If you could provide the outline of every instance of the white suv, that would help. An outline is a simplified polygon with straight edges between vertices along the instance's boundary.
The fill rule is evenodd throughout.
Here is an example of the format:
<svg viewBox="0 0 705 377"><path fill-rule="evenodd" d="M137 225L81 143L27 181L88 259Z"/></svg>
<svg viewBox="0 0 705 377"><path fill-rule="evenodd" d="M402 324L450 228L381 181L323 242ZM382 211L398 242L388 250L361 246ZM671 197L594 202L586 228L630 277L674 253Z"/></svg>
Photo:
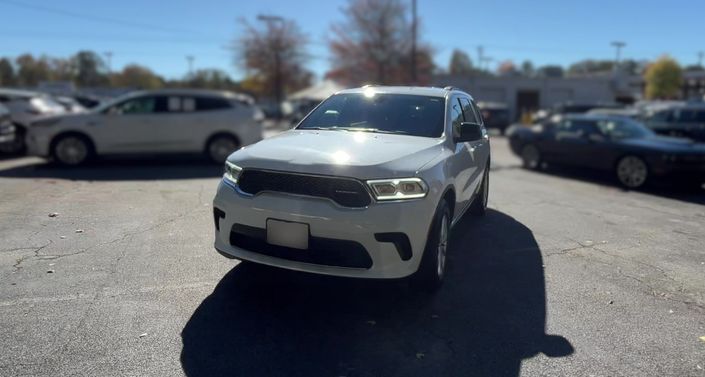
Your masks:
<svg viewBox="0 0 705 377"><path fill-rule="evenodd" d="M215 162L223 163L225 158L240 147L261 140L263 115L246 96L225 92L204 90L166 89L131 93L87 112L39 119L31 123L26 140L29 154L52 157L56 162L67 165L78 165L97 155L152 154L175 153L204 153Z"/></svg>
<svg viewBox="0 0 705 377"><path fill-rule="evenodd" d="M489 187L490 143L480 115L471 96L454 88L384 87L367 87L339 92L325 100L292 130L241 149L228 158L223 179L214 200L215 248L225 256L295 270L339 276L373 278L400 278L413 275L413 280L432 290L441 285L445 272L450 229L467 211L479 215L485 214Z"/></svg>

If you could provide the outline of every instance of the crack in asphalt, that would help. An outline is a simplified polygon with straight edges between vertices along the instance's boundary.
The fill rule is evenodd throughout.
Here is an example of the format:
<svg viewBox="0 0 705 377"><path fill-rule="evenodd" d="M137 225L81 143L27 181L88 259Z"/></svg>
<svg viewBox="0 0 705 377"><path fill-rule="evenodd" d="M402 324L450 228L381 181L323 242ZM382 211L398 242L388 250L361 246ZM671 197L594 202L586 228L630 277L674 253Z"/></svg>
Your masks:
<svg viewBox="0 0 705 377"><path fill-rule="evenodd" d="M18 271L22 268L21 265L24 261L30 258L39 256L40 251L48 246L54 242L52 240L48 240L47 244L37 247L28 247L12 249L8 250L9 251L28 250L32 250L33 255L28 255L18 258L15 264L13 264L14 272Z"/></svg>
<svg viewBox="0 0 705 377"><path fill-rule="evenodd" d="M654 285L650 284L644 279L638 277L624 272L621 266L616 266L610 263L601 261L573 252L578 250L587 249L594 250L612 258L621 260L628 263L632 263L646 267L656 271L666 279L676 284L677 287L675 291L684 295L689 295L702 296L697 292L689 292L684 288L684 284L666 273L664 269L651 264L611 253L601 248L594 244L585 244L574 240L570 240L578 244L578 246L562 249L558 251L550 253L546 253L546 258L557 255L566 255L583 258L583 259L602 264L612 267L616 267L617 273L621 276L632 280L648 288L648 293L654 297L674 302L681 303L689 307L694 307L700 310L705 310L705 304L684 298L676 298L672 296L666 296L666 292L659 294ZM618 252L633 248L632 246L615 251Z"/></svg>

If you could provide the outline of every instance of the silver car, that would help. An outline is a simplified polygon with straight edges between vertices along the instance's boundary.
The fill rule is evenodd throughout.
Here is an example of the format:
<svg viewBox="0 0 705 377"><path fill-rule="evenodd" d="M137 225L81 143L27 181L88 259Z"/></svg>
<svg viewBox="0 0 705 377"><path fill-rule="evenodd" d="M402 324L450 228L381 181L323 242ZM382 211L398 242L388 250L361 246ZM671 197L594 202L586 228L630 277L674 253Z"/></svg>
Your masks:
<svg viewBox="0 0 705 377"><path fill-rule="evenodd" d="M330 275L369 278L400 278L413 275L413 281L428 289L437 289L445 276L450 229L467 212L483 216L487 205L489 185L490 142L478 110L471 95L453 88L381 87L365 87L338 92L320 104L296 128L233 153L226 162L226 172L214 199L215 247L224 256L290 269Z"/></svg>
<svg viewBox="0 0 705 377"><path fill-rule="evenodd" d="M262 113L244 96L228 92L201 90L174 90L163 90L135 92L83 113L41 119L32 123L26 139L29 154L52 157L57 162L67 165L78 165L97 155L153 154L174 153L204 153L213 161L222 163L228 155L242 146L259 141L262 137Z"/></svg>
<svg viewBox="0 0 705 377"><path fill-rule="evenodd" d="M13 123L15 136L13 142L3 144L0 150L7 153L20 153L24 151L25 147L24 141L28 125L33 121L42 117L58 115L65 113L64 107L45 94L32 91L4 88L0 88L0 104L9 110L12 123Z"/></svg>

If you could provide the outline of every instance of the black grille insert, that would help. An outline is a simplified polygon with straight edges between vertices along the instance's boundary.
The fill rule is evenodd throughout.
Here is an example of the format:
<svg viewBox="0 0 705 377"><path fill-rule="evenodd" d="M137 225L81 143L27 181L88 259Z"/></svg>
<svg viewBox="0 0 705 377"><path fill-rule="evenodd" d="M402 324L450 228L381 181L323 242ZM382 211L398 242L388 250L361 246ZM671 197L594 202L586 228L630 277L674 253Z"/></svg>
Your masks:
<svg viewBox="0 0 705 377"><path fill-rule="evenodd" d="M303 250L268 244L266 240L266 229L239 224L234 224L231 230L230 237L231 245L245 250L283 259L307 263L339 267L360 268L369 269L372 265L372 260L364 246L356 241L335 239L311 236L309 240L309 249Z"/></svg>
<svg viewBox="0 0 705 377"><path fill-rule="evenodd" d="M239 187L243 192L254 195L263 191L270 191L329 198L342 206L360 208L370 204L371 199L362 182L351 178L308 175L251 169L244 169L238 180Z"/></svg>

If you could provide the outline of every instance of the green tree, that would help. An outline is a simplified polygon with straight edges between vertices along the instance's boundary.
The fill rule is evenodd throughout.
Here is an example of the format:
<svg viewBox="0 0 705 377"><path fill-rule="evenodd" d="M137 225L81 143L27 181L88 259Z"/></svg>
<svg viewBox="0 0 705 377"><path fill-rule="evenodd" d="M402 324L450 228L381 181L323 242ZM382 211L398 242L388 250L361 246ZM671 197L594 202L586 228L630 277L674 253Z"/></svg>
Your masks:
<svg viewBox="0 0 705 377"><path fill-rule="evenodd" d="M536 70L536 76L544 78L560 78L564 76L564 70L562 66L556 65L548 65L540 67Z"/></svg>
<svg viewBox="0 0 705 377"><path fill-rule="evenodd" d="M522 63L521 68L521 74L526 77L531 77L535 75L535 69L532 62L528 60L526 60Z"/></svg>
<svg viewBox="0 0 705 377"><path fill-rule="evenodd" d="M93 86L100 86L107 85L109 82L107 74L108 70L106 65L102 58L96 53L92 51L80 51L71 58L71 63L75 72L75 83L80 86L88 87Z"/></svg>
<svg viewBox="0 0 705 377"><path fill-rule="evenodd" d="M14 68L12 64L9 59L5 58L0 58L0 85L7 86L11 86L16 85L16 78Z"/></svg>
<svg viewBox="0 0 705 377"><path fill-rule="evenodd" d="M663 56L655 62L648 66L645 72L644 77L646 85L645 94L647 99L671 99L678 98L680 94L683 81L683 73L679 64L672 58L668 56Z"/></svg>
<svg viewBox="0 0 705 377"><path fill-rule="evenodd" d="M148 68L135 64L131 64L126 66L119 72L112 76L112 85L119 87L125 87L141 89L156 89L162 87L164 84L164 80Z"/></svg>
<svg viewBox="0 0 705 377"><path fill-rule="evenodd" d="M22 86L31 87L35 86L42 81L46 81L50 79L50 69L47 57L43 57L36 59L30 54L24 54L16 57L16 63L18 68L17 73L17 84Z"/></svg>
<svg viewBox="0 0 705 377"><path fill-rule="evenodd" d="M452 53L449 65L449 73L453 75L465 75L472 74L474 70L473 67L472 62L468 54L460 50L454 49Z"/></svg>
<svg viewBox="0 0 705 377"><path fill-rule="evenodd" d="M229 90L236 88L235 83L225 71L217 69L200 69L187 76L185 83L188 86L194 88Z"/></svg>

